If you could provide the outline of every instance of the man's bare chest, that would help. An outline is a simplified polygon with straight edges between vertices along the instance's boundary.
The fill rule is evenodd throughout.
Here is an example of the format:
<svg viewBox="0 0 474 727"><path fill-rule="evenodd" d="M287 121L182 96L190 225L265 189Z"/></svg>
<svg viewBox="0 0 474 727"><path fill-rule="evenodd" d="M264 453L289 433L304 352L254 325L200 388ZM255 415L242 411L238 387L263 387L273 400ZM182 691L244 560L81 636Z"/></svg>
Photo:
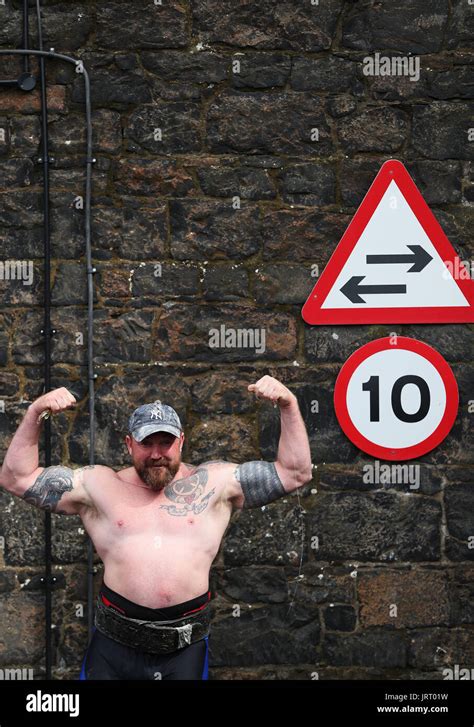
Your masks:
<svg viewBox="0 0 474 727"><path fill-rule="evenodd" d="M88 530L94 530L96 535L107 536L107 540L116 542L128 537L167 538L177 537L210 538L220 537L230 518L230 506L222 498L222 482L218 475L212 476L206 468L198 468L189 476L175 480L159 492L155 493L143 489L125 485L116 488L114 496L107 496L105 492L98 509L98 516L89 525Z"/></svg>

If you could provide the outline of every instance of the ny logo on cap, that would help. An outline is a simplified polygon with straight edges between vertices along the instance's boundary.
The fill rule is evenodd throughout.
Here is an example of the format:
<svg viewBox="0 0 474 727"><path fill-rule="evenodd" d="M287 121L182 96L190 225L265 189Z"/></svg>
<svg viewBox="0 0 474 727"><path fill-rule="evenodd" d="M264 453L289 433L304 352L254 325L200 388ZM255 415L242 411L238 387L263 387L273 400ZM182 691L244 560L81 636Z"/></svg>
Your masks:
<svg viewBox="0 0 474 727"><path fill-rule="evenodd" d="M161 407L161 402L162 401L158 400L152 404L152 406L150 414L150 419L157 419L162 420L163 418L163 413Z"/></svg>

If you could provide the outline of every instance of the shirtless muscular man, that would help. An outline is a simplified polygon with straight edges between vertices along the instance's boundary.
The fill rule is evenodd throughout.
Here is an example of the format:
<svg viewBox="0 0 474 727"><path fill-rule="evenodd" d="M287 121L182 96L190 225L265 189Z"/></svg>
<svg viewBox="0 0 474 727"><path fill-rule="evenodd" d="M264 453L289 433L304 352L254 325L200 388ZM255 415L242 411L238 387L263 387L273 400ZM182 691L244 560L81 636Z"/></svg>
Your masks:
<svg viewBox="0 0 474 727"><path fill-rule="evenodd" d="M8 448L0 473L0 486L34 506L63 515L79 514L104 566L104 577L96 603L94 632L83 661L80 679L206 679L210 630L210 608L209 573L234 508L241 509L265 505L309 482L312 476L311 454L306 430L295 395L276 378L266 375L248 387L249 391L279 407L281 430L277 456L274 462L256 461L241 463L213 461L192 465L181 460L184 435L179 417L174 408L158 401L138 407L131 415L125 442L133 464L119 471L100 465L72 469L66 466L39 467L38 445L43 411L48 410L53 414L75 406L76 400L66 388L60 388L43 395L30 405Z"/></svg>

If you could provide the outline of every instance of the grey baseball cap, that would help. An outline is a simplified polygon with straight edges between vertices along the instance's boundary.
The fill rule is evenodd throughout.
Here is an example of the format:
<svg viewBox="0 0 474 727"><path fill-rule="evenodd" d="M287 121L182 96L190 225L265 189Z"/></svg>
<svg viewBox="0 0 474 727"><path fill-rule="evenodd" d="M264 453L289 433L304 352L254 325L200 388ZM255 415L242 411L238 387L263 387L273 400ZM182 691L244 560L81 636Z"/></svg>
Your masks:
<svg viewBox="0 0 474 727"><path fill-rule="evenodd" d="M177 412L170 406L162 403L159 399L152 403L146 404L139 407L133 412L128 421L128 428L129 432L137 442L140 442L146 437L153 433L161 431L168 432L179 438L183 429Z"/></svg>

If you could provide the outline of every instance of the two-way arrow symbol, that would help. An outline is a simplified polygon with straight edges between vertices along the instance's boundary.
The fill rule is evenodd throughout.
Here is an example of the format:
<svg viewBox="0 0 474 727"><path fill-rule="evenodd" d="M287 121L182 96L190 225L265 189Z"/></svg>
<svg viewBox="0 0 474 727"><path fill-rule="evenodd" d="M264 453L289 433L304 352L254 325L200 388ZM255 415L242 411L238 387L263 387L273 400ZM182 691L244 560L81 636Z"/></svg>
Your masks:
<svg viewBox="0 0 474 727"><path fill-rule="evenodd" d="M384 254L366 255L366 260L367 264L394 264L409 263L413 266L406 272L421 272L429 263L433 258L426 250L419 245L406 245L413 252L410 254ZM353 303L366 303L360 294L406 294L407 290L407 286L402 284L370 285L360 285L361 281L364 280L365 276L352 276L339 290Z"/></svg>

